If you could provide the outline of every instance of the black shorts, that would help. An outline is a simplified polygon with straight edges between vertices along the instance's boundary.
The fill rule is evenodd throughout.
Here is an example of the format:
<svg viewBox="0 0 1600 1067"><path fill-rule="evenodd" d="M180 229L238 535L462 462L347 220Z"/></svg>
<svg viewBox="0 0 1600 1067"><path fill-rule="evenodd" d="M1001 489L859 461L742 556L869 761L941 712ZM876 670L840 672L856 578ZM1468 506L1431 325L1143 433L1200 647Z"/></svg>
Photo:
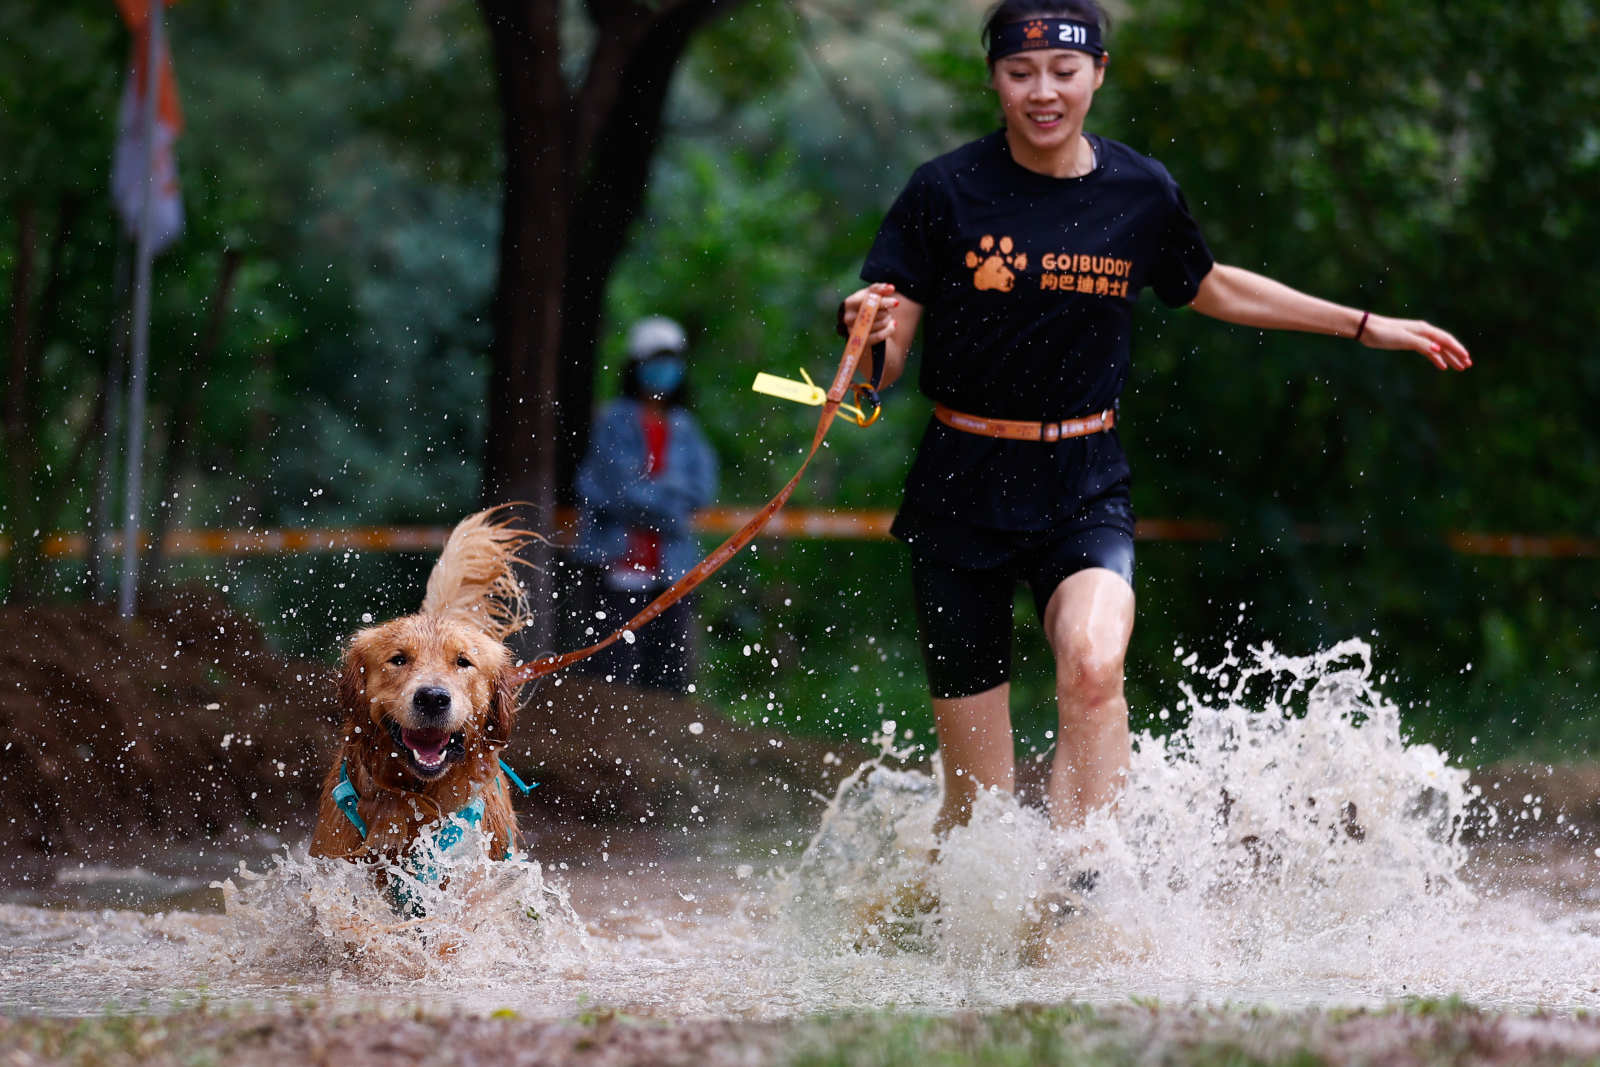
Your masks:
<svg viewBox="0 0 1600 1067"><path fill-rule="evenodd" d="M949 562L947 554L934 555L912 549L912 571L920 639L932 696L943 699L969 696L986 691L1010 679L1015 586L1022 581L1031 588L1038 617L1042 620L1052 594L1066 578L1086 568L1108 568L1132 584L1134 557L1132 510L1126 495L1116 494L1090 502L1069 523L1049 531L1007 533L1009 551L997 564L972 567ZM950 545L950 526L940 530L941 544ZM987 548L992 547L994 531L982 532Z"/></svg>

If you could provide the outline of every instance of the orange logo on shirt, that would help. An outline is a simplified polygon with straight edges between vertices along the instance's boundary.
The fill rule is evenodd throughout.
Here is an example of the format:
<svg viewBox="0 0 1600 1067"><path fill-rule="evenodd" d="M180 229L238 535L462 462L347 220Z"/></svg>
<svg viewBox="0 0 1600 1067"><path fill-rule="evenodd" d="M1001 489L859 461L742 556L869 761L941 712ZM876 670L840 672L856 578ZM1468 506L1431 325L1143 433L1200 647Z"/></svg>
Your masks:
<svg viewBox="0 0 1600 1067"><path fill-rule="evenodd" d="M1069 253L1045 253L1040 259L1039 288L1043 291L1055 291L1127 299L1129 294L1129 280L1134 266L1133 261L1111 256Z"/></svg>
<svg viewBox="0 0 1600 1067"><path fill-rule="evenodd" d="M1013 254L1014 243L1009 236L1001 236L997 243L993 236L985 234L979 242L980 252L968 251L965 258L966 266L975 271L974 280L975 288L981 291L1010 292L1015 284L1015 275L1013 271L1027 270L1028 256L1020 251Z"/></svg>

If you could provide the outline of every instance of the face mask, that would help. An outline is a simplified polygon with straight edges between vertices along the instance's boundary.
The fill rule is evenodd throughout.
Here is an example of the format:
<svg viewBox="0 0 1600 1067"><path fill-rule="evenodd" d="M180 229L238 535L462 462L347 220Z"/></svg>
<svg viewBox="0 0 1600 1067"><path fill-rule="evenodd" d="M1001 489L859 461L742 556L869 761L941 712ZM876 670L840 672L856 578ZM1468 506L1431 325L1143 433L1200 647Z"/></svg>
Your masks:
<svg viewBox="0 0 1600 1067"><path fill-rule="evenodd" d="M668 394L675 390L683 381L686 368L683 360L673 356L656 356L645 361L638 367L638 380L641 387L651 393L662 395Z"/></svg>

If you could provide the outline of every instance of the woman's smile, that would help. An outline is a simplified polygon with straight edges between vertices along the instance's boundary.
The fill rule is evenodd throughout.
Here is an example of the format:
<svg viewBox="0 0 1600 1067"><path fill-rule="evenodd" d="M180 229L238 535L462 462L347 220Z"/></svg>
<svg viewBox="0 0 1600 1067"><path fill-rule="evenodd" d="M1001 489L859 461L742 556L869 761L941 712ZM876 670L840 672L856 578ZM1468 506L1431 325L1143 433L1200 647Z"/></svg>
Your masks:
<svg viewBox="0 0 1600 1067"><path fill-rule="evenodd" d="M1104 74L1104 65L1083 51L1051 50L1006 56L995 63L991 80L1006 120L1007 140L1015 160L1029 169L1059 177L1074 176L1092 169L1092 157L1086 159L1080 148L1083 125Z"/></svg>

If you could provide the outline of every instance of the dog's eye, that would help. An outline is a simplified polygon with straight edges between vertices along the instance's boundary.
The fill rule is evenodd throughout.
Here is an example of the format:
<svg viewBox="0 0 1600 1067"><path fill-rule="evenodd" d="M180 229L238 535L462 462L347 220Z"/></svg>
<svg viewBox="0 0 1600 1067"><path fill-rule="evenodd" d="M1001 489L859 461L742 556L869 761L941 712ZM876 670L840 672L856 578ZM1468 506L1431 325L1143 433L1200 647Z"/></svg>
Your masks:
<svg viewBox="0 0 1600 1067"><path fill-rule="evenodd" d="M402 666L408 662L408 657L405 652L401 651L393 654L388 661L391 665Z"/></svg>
<svg viewBox="0 0 1600 1067"><path fill-rule="evenodd" d="M457 656L456 664L458 667L464 669L471 668L473 665L469 659L463 654Z"/></svg>

